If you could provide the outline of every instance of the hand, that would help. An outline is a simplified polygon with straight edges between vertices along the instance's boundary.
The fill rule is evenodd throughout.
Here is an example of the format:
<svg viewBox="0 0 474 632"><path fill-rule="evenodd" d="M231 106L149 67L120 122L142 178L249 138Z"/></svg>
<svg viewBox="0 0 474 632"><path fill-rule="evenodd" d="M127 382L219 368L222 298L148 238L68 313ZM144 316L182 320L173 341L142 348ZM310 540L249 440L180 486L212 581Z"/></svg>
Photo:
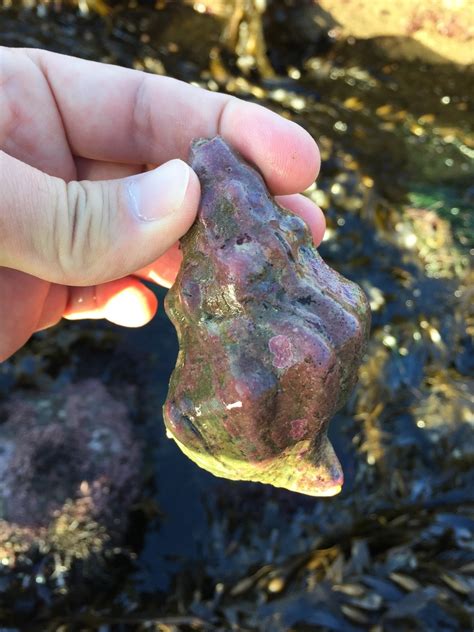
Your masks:
<svg viewBox="0 0 474 632"><path fill-rule="evenodd" d="M0 48L0 362L24 345L33 332L52 326L62 318L102 318L126 326L140 326L152 319L157 307L156 297L139 279L147 279L169 288L181 264L177 241L194 222L201 190L196 174L184 163L191 139L219 134L259 168L280 203L306 219L318 244L325 230L322 212L298 192L310 185L319 171L319 154L315 142L302 128L257 105L225 95L208 92L173 79L41 51Z"/></svg>

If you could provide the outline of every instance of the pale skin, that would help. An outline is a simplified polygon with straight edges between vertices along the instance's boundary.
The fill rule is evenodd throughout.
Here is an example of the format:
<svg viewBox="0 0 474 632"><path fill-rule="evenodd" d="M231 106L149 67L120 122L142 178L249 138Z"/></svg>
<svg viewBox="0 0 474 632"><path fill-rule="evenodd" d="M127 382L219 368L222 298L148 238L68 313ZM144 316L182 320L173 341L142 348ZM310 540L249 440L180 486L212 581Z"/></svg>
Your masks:
<svg viewBox="0 0 474 632"><path fill-rule="evenodd" d="M12 355L37 331L54 325L62 319L103 318L123 326L144 326L157 310L157 298L141 281L145 279L169 288L178 273L181 257L177 242L193 223L198 207L200 191L198 177L179 161L174 162L187 177L167 189L165 168L155 169L162 184L154 199L149 186L138 201L127 196L129 178L175 159L186 160L192 138L220 134L261 171L272 193L282 205L301 216L309 224L316 246L321 241L325 226L323 212L301 193L318 175L320 160L317 145L304 129L264 108L229 96L198 89L176 80L37 50L0 48L0 256L0 362ZM146 213L140 207L140 200L146 201ZM150 214L159 221L148 221Z"/></svg>

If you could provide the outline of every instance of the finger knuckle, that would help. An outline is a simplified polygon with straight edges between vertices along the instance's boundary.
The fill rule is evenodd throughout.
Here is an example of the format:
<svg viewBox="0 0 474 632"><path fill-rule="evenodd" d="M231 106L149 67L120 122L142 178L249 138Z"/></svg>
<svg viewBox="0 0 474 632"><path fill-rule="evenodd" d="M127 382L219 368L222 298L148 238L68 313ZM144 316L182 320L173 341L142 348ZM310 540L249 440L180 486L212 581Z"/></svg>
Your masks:
<svg viewBox="0 0 474 632"><path fill-rule="evenodd" d="M96 183L75 181L66 183L61 194L62 200L59 204L65 211L54 214L58 218L56 230L57 258L63 276L71 282L78 284L86 282L93 278L106 251L107 237L107 212L108 204L106 188Z"/></svg>
<svg viewBox="0 0 474 632"><path fill-rule="evenodd" d="M150 97L150 80L148 75L144 74L136 87L130 109L130 128L132 131L132 141L134 145L139 146L149 143L149 139L153 137L153 119L153 101Z"/></svg>

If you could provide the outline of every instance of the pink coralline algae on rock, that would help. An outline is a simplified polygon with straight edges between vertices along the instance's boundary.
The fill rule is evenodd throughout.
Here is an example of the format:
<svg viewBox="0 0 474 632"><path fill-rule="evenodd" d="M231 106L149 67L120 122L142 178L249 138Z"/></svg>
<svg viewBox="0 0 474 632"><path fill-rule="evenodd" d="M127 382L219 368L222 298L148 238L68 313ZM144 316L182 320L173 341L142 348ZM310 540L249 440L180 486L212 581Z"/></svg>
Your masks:
<svg viewBox="0 0 474 632"><path fill-rule="evenodd" d="M137 441L133 435L127 407L111 395L99 381L91 379L64 387L55 392L24 394L11 398L0 412L7 420L0 424L0 559L10 559L13 566L17 553L25 553L35 544L45 552L63 553L69 558L85 558L110 545L116 545L127 528L127 512L139 493L141 452Z"/></svg>
<svg viewBox="0 0 474 632"><path fill-rule="evenodd" d="M191 164L201 181L202 195L197 221L182 241L183 261L180 273L166 300L166 311L177 329L180 349L163 412L168 432L189 457L213 474L231 479L257 481L315 496L331 496L340 490L343 480L342 469L326 434L329 419L343 405L356 381L358 368L367 343L371 315L363 290L327 266L312 244L310 232L303 220L280 207L271 197L260 174L220 138L195 140L191 149Z"/></svg>

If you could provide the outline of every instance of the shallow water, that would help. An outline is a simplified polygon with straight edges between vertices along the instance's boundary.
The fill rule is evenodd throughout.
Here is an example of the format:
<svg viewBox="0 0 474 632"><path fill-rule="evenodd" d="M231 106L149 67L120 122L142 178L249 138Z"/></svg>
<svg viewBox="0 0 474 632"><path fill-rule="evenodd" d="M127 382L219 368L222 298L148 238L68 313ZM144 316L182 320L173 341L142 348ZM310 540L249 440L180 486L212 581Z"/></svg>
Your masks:
<svg viewBox="0 0 474 632"><path fill-rule="evenodd" d="M275 77L262 78L256 69L242 75L234 55L221 46L219 19L182 6L126 8L120 3L105 17L68 10L5 10L0 13L0 44L36 46L162 73L263 103L304 125L320 143L323 163L318 185L307 192L327 213L329 229L320 251L328 263L364 286L373 308L373 333L356 392L331 424L331 438L345 469L346 484L339 498L317 500L258 485L221 481L194 466L165 436L160 414L177 349L175 334L163 311L145 329L128 331L95 323L65 324L53 332L40 333L22 352L0 367L0 398L5 401L12 391L47 392L66 382L96 376L113 390L132 383L137 389L134 424L147 445L147 482L143 500L133 513L127 548L137 557L108 571L116 580L88 594L79 572L66 577L67 591L58 590L58 578L44 573L40 556L14 572L6 568L0 578L0 621L6 625L40 629L148 629L190 630L468 630L472 629L473 548L472 469L474 450L472 260L474 245L472 203L474 198L473 75L469 69L390 60L373 42L337 42L321 29L309 40L299 36L297 21L285 3L273 3L265 19L265 33ZM46 579L38 585L39 568Z"/></svg>

